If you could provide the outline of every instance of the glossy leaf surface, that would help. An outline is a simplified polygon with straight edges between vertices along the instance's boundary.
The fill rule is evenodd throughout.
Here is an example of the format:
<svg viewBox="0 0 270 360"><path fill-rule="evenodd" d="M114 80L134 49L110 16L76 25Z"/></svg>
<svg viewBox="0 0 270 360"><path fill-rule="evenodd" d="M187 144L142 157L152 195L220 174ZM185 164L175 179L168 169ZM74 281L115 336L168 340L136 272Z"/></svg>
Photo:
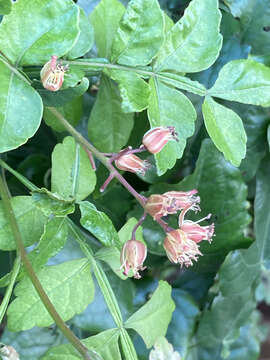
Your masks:
<svg viewBox="0 0 270 360"><path fill-rule="evenodd" d="M169 322L170 322L172 314L175 308L174 302L171 297L171 288L169 284L161 280L158 287L152 295L150 300L128 319L125 324L126 328L131 328L137 331L141 335L146 345L149 349L155 342L159 336L163 336L166 334Z"/></svg>
<svg viewBox="0 0 270 360"><path fill-rule="evenodd" d="M222 43L222 37L219 31L221 16L218 6L218 0L193 0L190 3L183 16L170 30L166 36L166 40L159 53L155 63L155 69L159 71L171 71L192 73L201 71L206 69L214 63L218 56Z"/></svg>
<svg viewBox="0 0 270 360"><path fill-rule="evenodd" d="M80 145L75 143L75 140L71 137L66 137L61 144L57 144L52 154L52 175L51 179L52 183L52 191L57 193L67 200L73 200L71 199L81 200L88 196L95 188L96 180L96 176L94 170L92 169L90 161L86 152Z"/></svg>
<svg viewBox="0 0 270 360"><path fill-rule="evenodd" d="M80 203L81 217L80 221L82 226L92 233L96 237L97 237L104 246L111 246L117 244L119 241L118 235L110 219L105 213L98 211L94 205L86 201Z"/></svg>
<svg viewBox="0 0 270 360"><path fill-rule="evenodd" d="M122 102L117 85L105 76L102 76L101 84L98 93L97 98L90 115L88 126L88 130L89 138L100 151L107 152L118 152L126 144L133 126L133 114L125 114L123 111L121 106Z"/></svg>
<svg viewBox="0 0 270 360"><path fill-rule="evenodd" d="M9 60L14 64L27 65L31 65L35 64L40 65L49 60L51 55L56 55L60 57L67 53L71 49L79 34L79 8L70 0L50 0L45 2L41 0L30 2L26 0L21 0L13 4L11 13L3 19L0 25L0 49Z"/></svg>
<svg viewBox="0 0 270 360"><path fill-rule="evenodd" d="M20 78L5 65L0 58L0 71L1 75L0 92L0 153L5 152L16 148L25 143L31 137L35 134L40 124L42 115L43 107L42 101L38 93L25 81Z"/></svg>
<svg viewBox="0 0 270 360"><path fill-rule="evenodd" d="M206 97L202 107L205 125L208 133L218 149L224 154L225 158L231 162L234 166L239 166L246 153L246 146L247 138L241 118L234 112L230 109L223 106L216 102L210 97Z"/></svg>
<svg viewBox="0 0 270 360"><path fill-rule="evenodd" d="M247 59L249 60L235 60L230 62L223 67L219 73L218 78L213 87L208 91L211 96L222 98L228 100L241 102L247 104L266 106L270 106L270 94L269 90L270 86L270 69L262 64L256 62L256 61Z"/></svg>
<svg viewBox="0 0 270 360"><path fill-rule="evenodd" d="M117 0L101 0L94 10L90 15L90 20L93 25L95 34L95 41L97 46L99 57L105 57L110 58L112 44L121 18L125 11L125 8L121 2Z"/></svg>
<svg viewBox="0 0 270 360"><path fill-rule="evenodd" d="M20 231L24 245L27 246L31 245L40 239L41 235L42 235L44 226L46 222L46 218L40 210L36 208L34 203L30 196L20 196L11 198L11 203ZM16 244L14 239L13 234L1 202L0 207L0 250L16 250Z"/></svg>
<svg viewBox="0 0 270 360"><path fill-rule="evenodd" d="M113 42L112 51L112 61L117 63L135 66L140 65L145 65L149 64L158 51L163 41L164 26L163 21L163 16L157 0L131 0L128 4L126 11L121 20L115 37Z"/></svg>
<svg viewBox="0 0 270 360"><path fill-rule="evenodd" d="M181 158L186 144L186 139L192 135L194 131L194 123L196 119L196 112L192 104L188 98L180 92L166 85L160 81L151 79L149 83L151 92L149 100L148 115L151 127L152 128L160 126L174 126L179 138L179 142L173 141L168 142L162 150L161 152L155 155L156 162L159 176L165 173L167 169L171 169L175 165L176 159Z"/></svg>

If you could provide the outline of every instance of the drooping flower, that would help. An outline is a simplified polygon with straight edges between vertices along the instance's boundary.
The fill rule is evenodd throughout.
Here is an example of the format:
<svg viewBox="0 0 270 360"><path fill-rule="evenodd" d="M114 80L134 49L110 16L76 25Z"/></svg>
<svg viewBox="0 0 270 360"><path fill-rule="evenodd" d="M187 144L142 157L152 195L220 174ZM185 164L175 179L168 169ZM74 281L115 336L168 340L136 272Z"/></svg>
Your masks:
<svg viewBox="0 0 270 360"><path fill-rule="evenodd" d="M178 141L178 137L174 127L172 126L169 126L165 127L157 127L150 130L144 135L142 142L146 149L153 154L159 153L170 140L173 140Z"/></svg>
<svg viewBox="0 0 270 360"><path fill-rule="evenodd" d="M186 233L188 238L196 242L197 243L201 242L203 240L207 240L210 244L214 235L214 222L210 225L206 226L202 226L197 223L199 222L195 222L188 220L184 220L183 224L181 226L181 230L185 232Z"/></svg>
<svg viewBox="0 0 270 360"><path fill-rule="evenodd" d="M200 197L194 195L198 192L195 189L187 192L181 191L173 191L167 192L163 194L156 194L150 195L146 203L146 211L156 220L160 218L169 214L176 214L180 210L185 209L185 214L189 210L197 211L201 210L198 204L200 201Z"/></svg>
<svg viewBox="0 0 270 360"><path fill-rule="evenodd" d="M145 208L148 213L156 220L160 218L169 214L173 214L177 213L177 209L174 205L174 202L169 198L163 195L157 194L152 194L154 195L150 195L146 203Z"/></svg>
<svg viewBox="0 0 270 360"><path fill-rule="evenodd" d="M198 193L198 190L194 189L186 192L184 191L170 191L163 194L165 196L172 200L175 204L175 207L179 210L187 208L190 210L196 211L200 211L200 208L198 204L200 203L200 197L194 195Z"/></svg>
<svg viewBox="0 0 270 360"><path fill-rule="evenodd" d="M0 355L3 360L19 360L19 355L15 349L15 348L9 345L1 344L0 345Z"/></svg>
<svg viewBox="0 0 270 360"><path fill-rule="evenodd" d="M164 248L168 257L170 261L174 263L178 263L182 266L191 266L193 265L192 261L197 261L199 255L202 255L197 244L187 236L187 233L180 229L176 229L178 230L173 230L167 233L164 242Z"/></svg>
<svg viewBox="0 0 270 360"><path fill-rule="evenodd" d="M145 173L151 166L151 165L148 161L140 159L139 157L133 154L125 154L121 155L121 152L119 156L115 161L115 164L118 169L135 173L143 175L145 175Z"/></svg>
<svg viewBox="0 0 270 360"><path fill-rule="evenodd" d="M147 255L147 248L144 244L143 242L135 240L128 240L124 245L122 249L120 258L121 266L124 270L124 272L123 270L124 275L128 275L129 271L132 270L134 275L133 276L137 279L141 278L139 271L143 270L146 268L142 265Z"/></svg>
<svg viewBox="0 0 270 360"><path fill-rule="evenodd" d="M62 86L64 79L64 75L67 69L67 66L64 66L59 63L57 63L57 57L58 56L54 55L50 58L52 59L46 63L41 70L40 75L41 80L44 88L46 89L54 92L59 90Z"/></svg>

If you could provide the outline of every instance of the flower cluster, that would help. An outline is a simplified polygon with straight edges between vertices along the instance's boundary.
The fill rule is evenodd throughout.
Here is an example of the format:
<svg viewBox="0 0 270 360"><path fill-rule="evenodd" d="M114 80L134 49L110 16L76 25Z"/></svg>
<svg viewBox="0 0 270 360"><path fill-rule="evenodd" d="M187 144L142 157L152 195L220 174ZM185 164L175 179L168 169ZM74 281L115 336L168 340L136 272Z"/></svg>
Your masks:
<svg viewBox="0 0 270 360"><path fill-rule="evenodd" d="M199 249L199 244L202 240L206 240L211 243L214 232L214 224L204 226L198 225L201 221L210 219L211 214L196 222L184 219L186 214L189 210L197 212L200 211L200 198L196 189L188 191L169 191L162 194L152 194L148 199L144 198L144 205L145 213L132 232L132 239L126 242L122 249L121 256L121 266L124 270L123 273L129 276L130 270L135 278L140 278L139 271L144 269L143 263L147 254L147 248L143 243L135 239L135 231L145 218L146 214L150 215L162 226L166 233L163 246L170 261L174 263L178 263L182 266L189 266L193 265L193 261L197 261L199 255L202 255ZM146 150L154 154L159 153L170 140L174 140L178 141L176 132L174 127L169 126L167 127L160 127L152 129L145 134L143 138L141 147L138 149L133 149L129 147L116 154L111 154L111 159L119 169L135 173L144 175L149 166L148 162L137 157L134 153ZM180 212L178 221L179 229L172 229L168 225L162 218L171 214L176 214ZM104 191L105 185L114 177L111 175L102 188Z"/></svg>

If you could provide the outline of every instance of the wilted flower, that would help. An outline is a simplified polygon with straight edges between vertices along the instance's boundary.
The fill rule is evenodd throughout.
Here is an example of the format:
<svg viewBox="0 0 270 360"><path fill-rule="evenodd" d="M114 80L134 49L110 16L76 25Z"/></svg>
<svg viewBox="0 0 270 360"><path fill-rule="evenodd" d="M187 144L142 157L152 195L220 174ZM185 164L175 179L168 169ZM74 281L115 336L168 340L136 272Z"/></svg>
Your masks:
<svg viewBox="0 0 270 360"><path fill-rule="evenodd" d="M165 196L172 200L174 203L176 208L179 210L186 208L190 210L196 211L200 211L200 207L199 207L198 203L200 203L200 197L194 195L198 193L198 190L194 189L186 192L182 191L170 191L163 194Z"/></svg>
<svg viewBox="0 0 270 360"><path fill-rule="evenodd" d="M202 255L199 250L199 246L192 240L188 238L187 233L180 229L176 229L178 230L173 230L167 233L163 244L167 255L170 261L174 263L179 263L182 267L182 265L189 266L193 265L192 262L193 260L197 261L198 255Z"/></svg>
<svg viewBox="0 0 270 360"><path fill-rule="evenodd" d="M12 346L3 344L0 344L0 357L4 360L19 360L19 356L17 352Z"/></svg>
<svg viewBox="0 0 270 360"><path fill-rule="evenodd" d="M214 223L208 226L201 226L196 222L194 222L189 220L185 220L181 226L181 230L185 232L187 234L188 238L198 243L203 240L208 240L210 244L214 235Z"/></svg>
<svg viewBox="0 0 270 360"><path fill-rule="evenodd" d="M124 272L123 270L124 275L128 275L129 271L132 270L134 274L134 278L138 279L141 277L139 273L140 270L144 270L146 268L142 265L147 255L147 248L144 244L143 242L135 240L128 240L124 245L122 249L120 258L121 266L124 270Z"/></svg>
<svg viewBox="0 0 270 360"><path fill-rule="evenodd" d="M153 154L159 153L170 140L174 140L178 141L177 132L176 134L175 127L171 126L167 126L169 127L157 127L150 130L145 134L142 141L143 145L147 148L147 150Z"/></svg>
<svg viewBox="0 0 270 360"><path fill-rule="evenodd" d="M57 63L57 56L53 55L51 58L51 60L46 63L41 70L40 75L42 83L44 88L51 91L58 91L61 87L63 83L64 79L64 75L67 68L67 66L62 66L61 64Z"/></svg>
<svg viewBox="0 0 270 360"><path fill-rule="evenodd" d="M156 220L160 218L169 214L173 214L177 213L177 209L174 205L174 202L169 198L163 195L157 194L152 194L148 199L145 206L146 211Z"/></svg>
<svg viewBox="0 0 270 360"><path fill-rule="evenodd" d="M169 214L176 214L180 210L185 209L185 213L189 210L199 211L200 209L198 204L200 201L200 196L193 196L199 191L195 190L196 189L187 192L181 191L173 191L167 192L163 194L154 194L149 197L146 203L146 211L156 220L161 217L165 216Z"/></svg>
<svg viewBox="0 0 270 360"><path fill-rule="evenodd" d="M151 165L148 161L140 159L139 157L133 154L124 154L120 156L115 160L115 164L118 169L135 173L139 174L144 175L146 171Z"/></svg>

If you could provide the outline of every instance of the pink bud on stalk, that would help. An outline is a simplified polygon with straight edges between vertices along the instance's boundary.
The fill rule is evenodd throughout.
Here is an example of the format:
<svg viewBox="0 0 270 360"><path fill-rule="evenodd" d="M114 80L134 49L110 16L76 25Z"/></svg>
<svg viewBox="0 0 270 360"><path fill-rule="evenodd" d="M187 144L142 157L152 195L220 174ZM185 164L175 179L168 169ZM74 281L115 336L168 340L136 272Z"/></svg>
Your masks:
<svg viewBox="0 0 270 360"><path fill-rule="evenodd" d="M157 127L149 130L144 136L142 141L143 145L147 148L147 150L153 154L159 153L170 140L174 140L178 141L177 132L176 134L175 127L171 126L167 126L169 127Z"/></svg>
<svg viewBox="0 0 270 360"><path fill-rule="evenodd" d="M127 276L130 270L132 270L134 274L134 278L138 279L141 278L139 271L144 270L143 263L146 257L147 253L147 249L143 242L135 240L128 240L124 245L122 249L120 258L121 266L124 270L123 273Z"/></svg>
<svg viewBox="0 0 270 360"><path fill-rule="evenodd" d="M151 165L148 161L140 159L139 157L133 154L123 154L125 155L120 156L115 160L115 164L118 169L135 173L139 174L144 175L147 170Z"/></svg>
<svg viewBox="0 0 270 360"><path fill-rule="evenodd" d="M57 63L57 57L58 56L55 55L51 56L51 60L46 63L41 70L40 75L43 86L46 89L54 92L59 90L63 84L65 71L67 70L67 66L62 66L61 64Z"/></svg>
<svg viewBox="0 0 270 360"><path fill-rule="evenodd" d="M186 235L188 234L180 229L178 229L168 232L164 241L164 248L168 257L170 261L174 263L178 263L182 266L192 266L192 260L197 261L198 255L202 255L197 244Z"/></svg>

